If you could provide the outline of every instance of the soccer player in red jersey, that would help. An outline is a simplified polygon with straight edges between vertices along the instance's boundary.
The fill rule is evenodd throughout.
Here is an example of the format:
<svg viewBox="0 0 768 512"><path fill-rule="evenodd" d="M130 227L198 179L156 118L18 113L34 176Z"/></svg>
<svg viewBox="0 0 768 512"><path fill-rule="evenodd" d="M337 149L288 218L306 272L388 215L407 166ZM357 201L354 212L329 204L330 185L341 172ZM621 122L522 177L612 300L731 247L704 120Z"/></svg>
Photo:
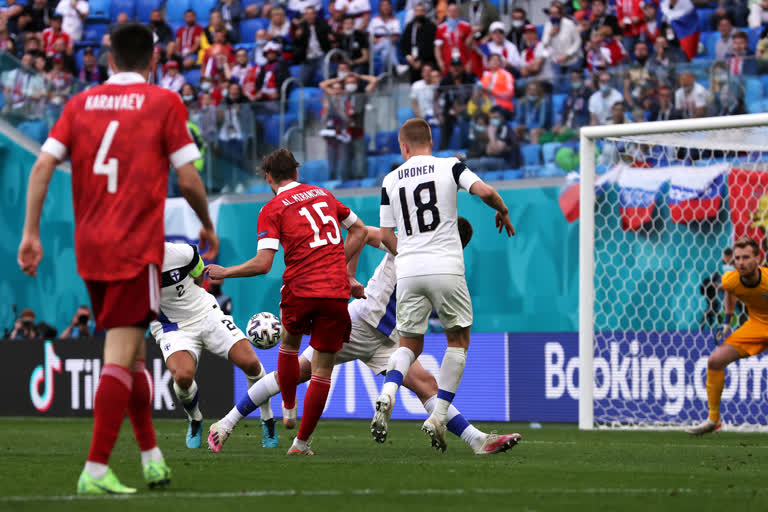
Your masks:
<svg viewBox="0 0 768 512"><path fill-rule="evenodd" d="M137 490L122 485L107 465L125 413L129 415L140 450L144 477L151 488L169 484L171 473L156 443L151 416L151 380L144 364L146 347L143 333L158 311L160 275L164 252L164 208L170 165L176 168L181 190L203 224L199 239L209 247L203 257L215 258L219 242L209 216L205 191L193 163L201 156L186 127L186 111L177 94L146 83L153 51L153 34L141 24L125 24L113 31L110 65L117 73L104 84L77 95L69 101L42 148L29 177L25 223L17 261L24 272L34 277L43 255L39 232L40 217L48 186L56 166L69 155L75 220L75 246L78 270L87 285L98 326L107 330L104 348L104 364L94 401L94 427L88 459L77 485L78 494L135 493Z"/></svg>
<svg viewBox="0 0 768 512"><path fill-rule="evenodd" d="M205 267L210 278L219 279L262 275L270 270L279 245L284 246L286 270L283 275L281 306L282 325L281 344L278 360L278 380L283 399L283 424L288 429L294 428L297 416L295 398L300 372L298 354L303 334L311 334L310 344L315 350L312 362L312 377L305 397L303 414L298 433L288 455L313 455L307 443L324 409L330 386L330 379L335 361L335 355L349 339L351 322L347 307L350 294L358 298L363 296L363 287L347 271L347 261L360 252L366 241L366 228L357 216L325 189L297 182L299 165L290 151L279 149L265 157L263 163L266 179L276 196L263 207L258 217L258 251L255 257L242 264L226 268L216 265ZM217 441L218 432L210 431L209 446ZM348 230L347 240L343 240L339 225Z"/></svg>

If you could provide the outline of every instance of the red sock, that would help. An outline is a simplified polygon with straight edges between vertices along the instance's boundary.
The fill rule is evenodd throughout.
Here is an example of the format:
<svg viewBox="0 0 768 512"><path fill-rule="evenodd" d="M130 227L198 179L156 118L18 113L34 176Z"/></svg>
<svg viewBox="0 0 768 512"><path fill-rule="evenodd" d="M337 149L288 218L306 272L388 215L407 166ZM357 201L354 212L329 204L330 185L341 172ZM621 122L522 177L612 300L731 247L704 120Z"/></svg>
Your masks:
<svg viewBox="0 0 768 512"><path fill-rule="evenodd" d="M104 464L108 463L109 457L119 434L120 427L130 400L132 383L131 375L128 369L114 364L105 364L102 370L94 401L94 422L91 446L88 457L88 461Z"/></svg>
<svg viewBox="0 0 768 512"><path fill-rule="evenodd" d="M278 357L278 372L277 376L285 409L291 409L295 407L295 403L296 389L299 381L300 373L300 368L297 350L288 350L280 347Z"/></svg>
<svg viewBox="0 0 768 512"><path fill-rule="evenodd" d="M320 418L325 407L330 388L331 379L329 378L313 375L304 398L304 408L298 433L297 438L303 441L308 440L315 428Z"/></svg>
<svg viewBox="0 0 768 512"><path fill-rule="evenodd" d="M146 451L156 447L156 438L151 416L152 412L152 377L146 369L144 360L137 360L134 366L132 375L133 385L130 402L128 408L129 416L132 423L135 437L138 445L141 451Z"/></svg>

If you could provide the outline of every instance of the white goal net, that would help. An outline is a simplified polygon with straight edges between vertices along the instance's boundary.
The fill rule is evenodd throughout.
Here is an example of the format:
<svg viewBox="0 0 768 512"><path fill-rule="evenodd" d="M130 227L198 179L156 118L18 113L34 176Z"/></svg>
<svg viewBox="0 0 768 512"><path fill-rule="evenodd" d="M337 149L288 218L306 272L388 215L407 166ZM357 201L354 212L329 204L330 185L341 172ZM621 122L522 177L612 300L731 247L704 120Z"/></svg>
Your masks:
<svg viewBox="0 0 768 512"><path fill-rule="evenodd" d="M726 250L738 236L749 235L768 248L768 115L759 115L594 127L581 130L580 209L580 362L583 376L592 373L591 383L580 380L580 428L680 428L698 423L707 416L706 373L708 355L717 347L712 333L722 322L723 293L718 284L723 272L732 268ZM768 354L737 361L728 367L720 412L726 429L768 430ZM749 313L738 308L733 322L743 322Z"/></svg>

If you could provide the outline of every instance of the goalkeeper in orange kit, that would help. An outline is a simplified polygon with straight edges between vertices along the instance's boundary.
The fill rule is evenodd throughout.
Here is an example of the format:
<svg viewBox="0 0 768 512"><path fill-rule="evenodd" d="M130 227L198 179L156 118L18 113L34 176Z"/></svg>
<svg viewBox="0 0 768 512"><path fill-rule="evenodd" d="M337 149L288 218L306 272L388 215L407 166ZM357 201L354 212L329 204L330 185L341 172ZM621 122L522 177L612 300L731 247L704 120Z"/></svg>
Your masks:
<svg viewBox="0 0 768 512"><path fill-rule="evenodd" d="M709 417L699 425L687 430L689 434L700 435L716 431L721 427L720 404L725 378L724 370L728 364L739 359L756 355L768 349L768 268L760 266L760 251L758 243L751 238L743 237L734 244L733 261L736 269L725 273L722 278L722 287L725 292L725 314L722 327L714 334L717 342L725 341L709 356L706 384L709 409ZM731 320L736 304L739 300L748 308L749 318L742 326L731 332Z"/></svg>

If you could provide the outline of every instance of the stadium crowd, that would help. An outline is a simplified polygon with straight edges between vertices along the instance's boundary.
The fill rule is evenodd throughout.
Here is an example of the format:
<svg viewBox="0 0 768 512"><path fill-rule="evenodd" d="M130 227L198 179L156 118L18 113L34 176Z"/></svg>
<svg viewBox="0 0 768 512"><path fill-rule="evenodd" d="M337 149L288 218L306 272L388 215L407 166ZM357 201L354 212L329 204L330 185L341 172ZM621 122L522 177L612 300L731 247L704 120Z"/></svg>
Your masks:
<svg viewBox="0 0 768 512"><path fill-rule="evenodd" d="M479 171L534 170L525 175L554 175L573 170L575 158L555 158L558 151L575 153L579 128L584 125L664 120L762 111L762 82L756 77L768 67L768 2L677 0L592 0L554 1L545 10L547 23L533 26L525 9L515 8L503 21L495 2L484 0L422 2L418 0L298 0L276 1L200 0L186 10L187 2L136 2L129 0L7 0L0 10L0 49L21 59L21 66L3 65L3 117L17 124L30 119L43 119L50 128L71 94L109 78L110 30L134 17L149 24L157 41L150 81L179 93L188 109L197 144L249 174L248 161L281 143L283 133L277 133L282 85L293 76L295 89L303 86L307 110L317 118L311 134L325 139L330 172L325 178L363 185L389 171L392 161L381 169L368 169L371 154L398 153L395 132L368 134L365 119L373 95L408 86L410 103L401 117L421 116L432 125L437 150L466 159ZM692 14L696 26L681 27ZM295 123L296 115L287 118L285 126ZM520 172L495 177L522 177Z"/></svg>

